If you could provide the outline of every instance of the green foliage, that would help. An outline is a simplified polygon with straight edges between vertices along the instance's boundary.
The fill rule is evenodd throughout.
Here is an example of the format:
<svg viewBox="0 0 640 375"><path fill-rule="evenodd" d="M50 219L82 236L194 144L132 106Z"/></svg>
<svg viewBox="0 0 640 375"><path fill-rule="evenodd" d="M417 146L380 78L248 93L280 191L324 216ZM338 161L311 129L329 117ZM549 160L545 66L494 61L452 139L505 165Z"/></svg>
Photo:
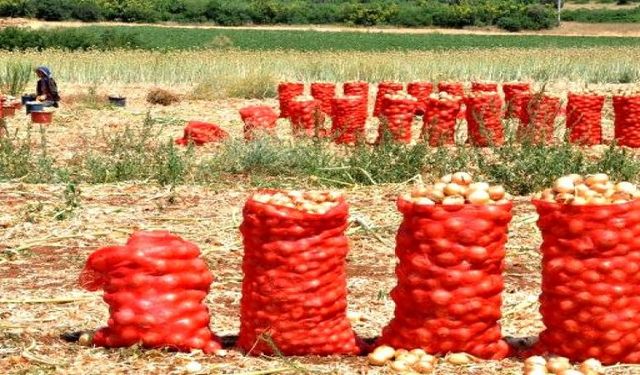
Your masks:
<svg viewBox="0 0 640 375"><path fill-rule="evenodd" d="M155 50L216 49L233 49L256 51L285 50L308 51L384 51L403 50L420 51L486 48L580 48L615 45L620 47L640 45L640 38L626 37L588 37L517 35L470 35L432 34L410 34L273 30L227 30L211 29L167 28L148 26L89 26L81 28L63 28L39 30L32 30L17 28L8 28L0 30L0 49L12 50L58 48L73 50L129 48Z"/></svg>
<svg viewBox="0 0 640 375"><path fill-rule="evenodd" d="M570 21L592 23L635 23L640 22L640 6L635 8L615 9L580 9L566 10L562 12L562 19L566 21Z"/></svg>
<svg viewBox="0 0 640 375"><path fill-rule="evenodd" d="M25 91L26 86L31 78L33 73L32 66L27 63L23 63L13 62L5 66L5 71L0 73L0 86L3 92L8 93L13 96L17 96Z"/></svg>
<svg viewBox="0 0 640 375"><path fill-rule="evenodd" d="M224 26L250 24L327 24L340 23L363 26L386 25L415 27L426 26L459 27L478 25L496 25L508 23L498 21L505 17L522 19L521 27L539 29L554 26L543 19L531 15L530 7L534 5L550 10L554 6L543 0L469 0L454 1L436 0L405 1L401 0L370 0L366 1L344 0L325 1L309 0L159 0L152 1L142 0L0 0L0 16L36 17L48 20L63 20L71 17L85 21L93 21L103 19L130 22L154 22L159 20L185 22L212 22Z"/></svg>

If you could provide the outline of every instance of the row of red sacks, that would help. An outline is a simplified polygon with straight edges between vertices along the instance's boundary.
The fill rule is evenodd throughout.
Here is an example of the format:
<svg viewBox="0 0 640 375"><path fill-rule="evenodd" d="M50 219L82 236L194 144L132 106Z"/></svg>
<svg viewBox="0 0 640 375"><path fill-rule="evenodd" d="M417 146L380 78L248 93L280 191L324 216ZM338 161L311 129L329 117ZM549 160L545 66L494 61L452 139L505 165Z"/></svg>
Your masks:
<svg viewBox="0 0 640 375"><path fill-rule="evenodd" d="M396 268L398 283L390 294L396 305L394 317L384 329L376 345L385 344L408 349L422 348L430 353L467 352L480 358L500 359L512 353L501 337L500 326L505 249L512 204L495 205L427 206L400 199L397 204L404 218L398 231L395 252L400 261ZM276 346L286 355L304 355L357 354L367 349L354 333L346 317L346 272L348 208L342 197L336 206L324 214L312 214L251 199L245 204L241 229L245 253L242 268L244 274L240 312L241 325L238 346L251 354L272 354ZM545 328L533 353L553 352L578 361L594 356L605 363L627 362L640 363L640 239L640 199L624 204L597 206L571 206L535 201L543 240L541 311ZM119 347L141 343L146 347L168 347L179 350L200 349L210 353L221 346L208 327L210 314L203 302L213 279L196 246L166 232L141 232L133 235L126 245L100 249L90 256L81 276L81 284L90 290L105 289L104 300L111 306L108 327L99 330L94 339L96 346Z"/></svg>

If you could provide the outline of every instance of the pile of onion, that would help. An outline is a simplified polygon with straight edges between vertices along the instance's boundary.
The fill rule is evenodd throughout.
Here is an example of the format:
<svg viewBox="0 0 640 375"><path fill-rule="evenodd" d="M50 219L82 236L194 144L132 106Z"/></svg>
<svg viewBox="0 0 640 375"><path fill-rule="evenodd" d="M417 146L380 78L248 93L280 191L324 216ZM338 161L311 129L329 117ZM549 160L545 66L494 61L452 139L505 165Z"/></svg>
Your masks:
<svg viewBox="0 0 640 375"><path fill-rule="evenodd" d="M540 356L534 356L526 359L524 369L524 375L545 375L549 374L566 375L599 375L604 374L604 369L601 363L596 359L588 359L581 363L576 369L566 357L553 357L548 359L548 360Z"/></svg>
<svg viewBox="0 0 640 375"><path fill-rule="evenodd" d="M376 348L373 352L368 355L368 361L370 365L377 366L384 366L388 365L394 372L401 373L433 374L438 364L438 360L435 356L428 354L423 349L415 349L411 350L401 349L395 349L389 346L384 345ZM446 356L443 360L452 365L465 365L476 361L476 358L466 353L453 353Z"/></svg>
<svg viewBox="0 0 640 375"><path fill-rule="evenodd" d="M458 172L443 176L440 181L428 186L414 188L412 192L404 195L403 199L422 205L433 205L437 204L450 205L476 204L480 205L495 204L502 204L507 203L510 198L501 185L491 185L485 182L474 182L472 175L466 172Z"/></svg>
<svg viewBox="0 0 640 375"><path fill-rule="evenodd" d="M535 198L543 201L574 205L595 205L618 204L626 203L640 197L640 192L634 184L626 181L616 183L611 181L608 175L603 173L599 173L591 175L583 176L576 174L572 174L558 178L554 183L553 188L546 189L536 194Z"/></svg>
<svg viewBox="0 0 640 375"><path fill-rule="evenodd" d="M324 214L339 204L342 197L341 193L333 191L326 192L318 191L306 191L292 190L290 191L262 192L255 193L252 197L252 200L261 203L270 205L290 208L313 214Z"/></svg>

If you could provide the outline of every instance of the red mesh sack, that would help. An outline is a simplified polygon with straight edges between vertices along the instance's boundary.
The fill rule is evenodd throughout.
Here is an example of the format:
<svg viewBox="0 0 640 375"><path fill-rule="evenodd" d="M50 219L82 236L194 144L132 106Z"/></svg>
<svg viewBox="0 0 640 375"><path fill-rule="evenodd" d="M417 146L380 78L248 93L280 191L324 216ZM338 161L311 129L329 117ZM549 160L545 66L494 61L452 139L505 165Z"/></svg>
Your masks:
<svg viewBox="0 0 640 375"><path fill-rule="evenodd" d="M280 118L289 118L291 114L290 108L290 104L292 100L296 97L304 94L304 83L294 82L285 82L278 85L278 93L280 108Z"/></svg>
<svg viewBox="0 0 640 375"><path fill-rule="evenodd" d="M373 115L375 117L379 117L382 112L383 103L385 95L397 93L402 91L404 87L402 83L387 81L383 81L378 84L378 89L376 94L376 98Z"/></svg>
<svg viewBox="0 0 640 375"><path fill-rule="evenodd" d="M519 119L518 114L519 112L520 114L521 106L519 102L514 102L514 100L518 94L524 93L528 93L531 91L531 87L530 83L524 82L508 82L502 84L502 88L504 95L506 106L505 118L510 118L514 117Z"/></svg>
<svg viewBox="0 0 640 375"><path fill-rule="evenodd" d="M462 83L456 82L438 82L438 90L441 92L445 92L451 95L463 98L465 97L464 87ZM465 119L465 108L461 107L460 111L457 116L458 119Z"/></svg>
<svg viewBox="0 0 640 375"><path fill-rule="evenodd" d="M324 355L357 354L361 352L360 343L353 331L346 316L347 298L345 261L348 250L348 242L344 233L348 225L348 207L344 200L324 214L312 214L304 211L249 199L243 209L244 219L240 227L243 237L244 248L240 330L237 345L251 355L272 354L275 346L285 355Z"/></svg>
<svg viewBox="0 0 640 375"><path fill-rule="evenodd" d="M536 143L542 143L549 144L553 142L555 121L560 112L561 104L559 98L545 95L525 93L517 94L516 102L522 105L522 109L519 112L519 126L517 132L518 139L527 140Z"/></svg>
<svg viewBox="0 0 640 375"><path fill-rule="evenodd" d="M407 93L417 99L416 114L419 115L423 115L426 107L426 103L430 95L433 91L433 84L429 82L410 82L407 86Z"/></svg>
<svg viewBox="0 0 640 375"><path fill-rule="evenodd" d="M203 302L209 290L213 277L203 259L197 246L165 231L135 232L124 246L104 247L91 254L80 276L80 282L83 287L92 291L103 289L105 293L103 298L110 308L108 326L97 331L92 339L95 345L109 348L124 347L140 344L147 348L168 348L181 351L197 349L210 353L221 348L219 341L209 329L209 311Z"/></svg>
<svg viewBox="0 0 640 375"><path fill-rule="evenodd" d="M474 92L498 92L498 84L494 82L472 82L471 85L471 91Z"/></svg>
<svg viewBox="0 0 640 375"><path fill-rule="evenodd" d="M291 121L294 135L298 135L315 136L313 135L324 136L325 132L323 128L325 119L325 116L322 110L322 103L312 97L298 97L292 101L290 106L291 112Z"/></svg>
<svg viewBox="0 0 640 375"><path fill-rule="evenodd" d="M604 105L605 97L601 95L593 94L577 94L568 92L567 115L566 123L568 134L568 138L570 142L586 145L596 145L602 142L601 122L602 116L602 109Z"/></svg>
<svg viewBox="0 0 640 375"><path fill-rule="evenodd" d="M452 206L415 204L400 198L397 205L404 217L397 234L396 255L399 259L396 271L398 283L390 294L396 305L394 318L383 330L379 344L408 349L421 348L431 354L445 354L451 352L465 352L484 359L503 359L509 352L509 346L501 338L501 329L498 321L501 317L501 293L503 289L503 271L508 224L511 219L511 203L500 205L464 205Z"/></svg>
<svg viewBox="0 0 640 375"><path fill-rule="evenodd" d="M466 106L466 116L468 127L469 140L471 144L482 147L494 145L500 145L504 143L504 130L502 122L502 102L498 93L483 93L470 96L464 99Z"/></svg>
<svg viewBox="0 0 640 375"><path fill-rule="evenodd" d="M615 130L615 139L619 145L633 147L640 147L640 95L636 94L631 96L620 96L622 95L613 96L613 105L615 116L614 124Z"/></svg>
<svg viewBox="0 0 640 375"><path fill-rule="evenodd" d="M336 86L334 83L324 82L315 82L317 83L312 83L310 88L312 97L316 99L320 102L322 112L328 115L332 114L331 113L331 100L335 97L336 91Z"/></svg>
<svg viewBox="0 0 640 375"><path fill-rule="evenodd" d="M382 105L381 122L377 142L380 142L384 134L385 128L389 133L394 141L404 143L410 143L412 138L411 130L415 113L417 102L415 98L397 97L393 95L387 95L384 99L384 104Z"/></svg>
<svg viewBox="0 0 640 375"><path fill-rule="evenodd" d="M267 134L275 134L276 122L279 116L276 113L270 106L249 106L241 109L239 111L241 118L244 123L243 131L245 140L252 140L257 132L263 132Z"/></svg>
<svg viewBox="0 0 640 375"><path fill-rule="evenodd" d="M534 200L539 215L538 226L542 234L542 292L540 298L540 309L546 329L541 333L537 350L543 352L547 351L567 357L574 361L596 358L606 364L621 362L640 363L640 248L640 199L623 204L574 206Z"/></svg>
<svg viewBox="0 0 640 375"><path fill-rule="evenodd" d="M454 144L455 130L457 116L460 112L461 102L461 98L451 99L428 98L426 102L425 111L423 118L423 124L422 137L428 139L429 145L434 146Z"/></svg>
<svg viewBox="0 0 640 375"><path fill-rule="evenodd" d="M189 121L185 127L183 137L176 140L176 144L183 145L187 145L190 141L199 146L208 143L220 141L228 138L229 134L217 125L210 123L195 121Z"/></svg>
<svg viewBox="0 0 640 375"><path fill-rule="evenodd" d="M354 144L359 140L364 139L365 133L365 127L367 119L367 110L361 96L345 96L332 99L332 126L331 131L336 143L343 144Z"/></svg>
<svg viewBox="0 0 640 375"><path fill-rule="evenodd" d="M351 81L343 83L343 91L345 96L360 96L364 102L363 106L368 112L369 90L369 83L364 81Z"/></svg>

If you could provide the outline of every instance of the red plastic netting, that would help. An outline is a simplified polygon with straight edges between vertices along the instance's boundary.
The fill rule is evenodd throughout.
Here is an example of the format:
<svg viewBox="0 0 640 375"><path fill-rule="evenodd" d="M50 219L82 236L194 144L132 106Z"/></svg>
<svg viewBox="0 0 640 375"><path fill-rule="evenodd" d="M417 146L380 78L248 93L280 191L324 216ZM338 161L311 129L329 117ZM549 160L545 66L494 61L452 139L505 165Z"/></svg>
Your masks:
<svg viewBox="0 0 640 375"><path fill-rule="evenodd" d="M407 86L407 93L417 99L416 114L420 116L424 114L426 103L430 95L433 91L433 84L430 82L410 82Z"/></svg>
<svg viewBox="0 0 640 375"><path fill-rule="evenodd" d="M615 128L615 139L619 145L633 147L640 147L640 94L625 96L619 95L613 96L613 105L615 116L615 120L614 124Z"/></svg>
<svg viewBox="0 0 640 375"><path fill-rule="evenodd" d="M498 84L494 82L472 82L471 85L471 91L474 92L498 92Z"/></svg>
<svg viewBox="0 0 640 375"><path fill-rule="evenodd" d="M394 319L383 330L379 344L386 344L396 348L421 348L431 354L445 354L451 352L465 352L481 358L498 359L506 357L509 352L508 344L501 339L501 330L498 321L501 317L501 293L503 289L503 272L508 223L511 219L511 203L500 205L468 205L451 206L414 204L400 198L397 205L404 217L397 235L396 254L400 261L395 270L399 282L390 294L396 305Z"/></svg>
<svg viewBox="0 0 640 375"><path fill-rule="evenodd" d="M258 202L252 198L247 201L243 211L244 220L240 227L243 237L244 249L240 331L237 346L253 355L272 354L275 346L285 355L321 355L358 354L361 350L359 341L354 333L346 316L347 298L345 263L348 250L348 242L344 233L348 225L348 206L341 197L339 203L324 214L313 214L293 208Z"/></svg>
<svg viewBox="0 0 640 375"><path fill-rule="evenodd" d="M431 146L454 144L455 140L455 129L458 113L460 113L461 102L461 98L429 98L426 102L425 113L423 119L423 124L422 137L427 139Z"/></svg>
<svg viewBox="0 0 640 375"><path fill-rule="evenodd" d="M279 116L270 106L249 106L241 109L239 111L241 118L244 123L243 131L245 140L250 140L254 139L257 133L261 132L272 135L275 134L276 123Z"/></svg>
<svg viewBox="0 0 640 375"><path fill-rule="evenodd" d="M470 96L464 99L466 106L466 116L468 127L469 142L476 146L485 147L495 145L500 145L504 143L504 130L502 122L502 100L499 94L486 92Z"/></svg>
<svg viewBox="0 0 640 375"><path fill-rule="evenodd" d="M523 93L529 93L531 90L531 84L526 82L507 82L502 84L502 88L504 95L506 105L505 118L519 118L518 115L521 110L521 103L517 102L514 102L514 100L518 94Z"/></svg>
<svg viewBox="0 0 640 375"><path fill-rule="evenodd" d="M521 93L516 96L516 102L522 105L522 109L519 113L519 126L517 131L517 135L520 140L530 141L534 143L542 143L549 144L553 142L554 136L555 121L559 114L561 109L561 103L559 98L551 96L537 94Z"/></svg>
<svg viewBox="0 0 640 375"><path fill-rule="evenodd" d="M290 118L292 126L293 134L297 136L303 135L310 136L318 135L323 137L326 133L324 129L325 116L322 110L322 103L318 100L311 97L298 97L292 101L290 106L291 114Z"/></svg>
<svg viewBox="0 0 640 375"><path fill-rule="evenodd" d="M378 89L376 94L376 98L373 115L375 117L379 117L382 112L384 97L389 94L397 93L403 91L404 87L402 83L395 82L389 81L383 81L378 84Z"/></svg>
<svg viewBox="0 0 640 375"><path fill-rule="evenodd" d="M175 143L181 145L188 145L190 141L199 146L207 143L216 142L226 139L230 136L228 133L217 125L216 124L196 121L189 121L185 127L183 137L176 140Z"/></svg>
<svg viewBox="0 0 640 375"><path fill-rule="evenodd" d="M200 349L207 353L220 349L220 343L209 328L210 314L203 301L209 291L213 278L197 246L165 231L135 232L124 246L114 246L102 248L91 254L80 276L81 286L92 291L104 289L104 300L110 307L108 326L97 331L93 339L94 345L113 348L140 344L147 348L169 348L182 351Z"/></svg>
<svg viewBox="0 0 640 375"><path fill-rule="evenodd" d="M381 120L377 142L381 141L385 131L388 131L394 141L404 143L410 143L412 139L412 135L411 130L415 114L415 110L417 103L417 99L404 95L400 96L388 95L384 99L381 115Z"/></svg>
<svg viewBox="0 0 640 375"><path fill-rule="evenodd" d="M462 83L456 82L438 82L438 88L439 92L444 92L456 97L464 98L465 96L464 87ZM464 105L462 105L460 111L457 116L458 119L465 119L465 109Z"/></svg>
<svg viewBox="0 0 640 375"><path fill-rule="evenodd" d="M348 81L343 84L343 91L345 96L360 96L364 102L363 105L368 114L369 92L369 83L364 81Z"/></svg>
<svg viewBox="0 0 640 375"><path fill-rule="evenodd" d="M328 115L331 115L331 101L336 95L336 87L335 83L323 82L315 82L317 83L312 83L310 88L311 96L320 101L321 107L322 112Z"/></svg>
<svg viewBox="0 0 640 375"><path fill-rule="evenodd" d="M604 96L596 94L579 94L568 92L567 115L567 119L566 123L568 134L568 138L570 142L585 145L595 145L602 143L602 132L601 128L602 112L605 100Z"/></svg>
<svg viewBox="0 0 640 375"><path fill-rule="evenodd" d="M367 110L361 96L345 96L332 99L332 126L331 131L336 143L354 144L359 140L364 140L365 132L365 127L367 119Z"/></svg>
<svg viewBox="0 0 640 375"><path fill-rule="evenodd" d="M538 226L543 236L542 253L542 293L540 297L540 309L546 329L541 333L538 351L543 352L547 351L567 357L576 362L595 357L607 365L619 362L640 363L640 292L638 288L640 277L640 199L622 204L594 206L574 206L538 201L534 201L539 215Z"/></svg>
<svg viewBox="0 0 640 375"><path fill-rule="evenodd" d="M304 83L294 82L283 82L278 85L278 93L280 108L280 118L289 118L291 114L290 108L290 104L292 100L296 97L304 94Z"/></svg>

